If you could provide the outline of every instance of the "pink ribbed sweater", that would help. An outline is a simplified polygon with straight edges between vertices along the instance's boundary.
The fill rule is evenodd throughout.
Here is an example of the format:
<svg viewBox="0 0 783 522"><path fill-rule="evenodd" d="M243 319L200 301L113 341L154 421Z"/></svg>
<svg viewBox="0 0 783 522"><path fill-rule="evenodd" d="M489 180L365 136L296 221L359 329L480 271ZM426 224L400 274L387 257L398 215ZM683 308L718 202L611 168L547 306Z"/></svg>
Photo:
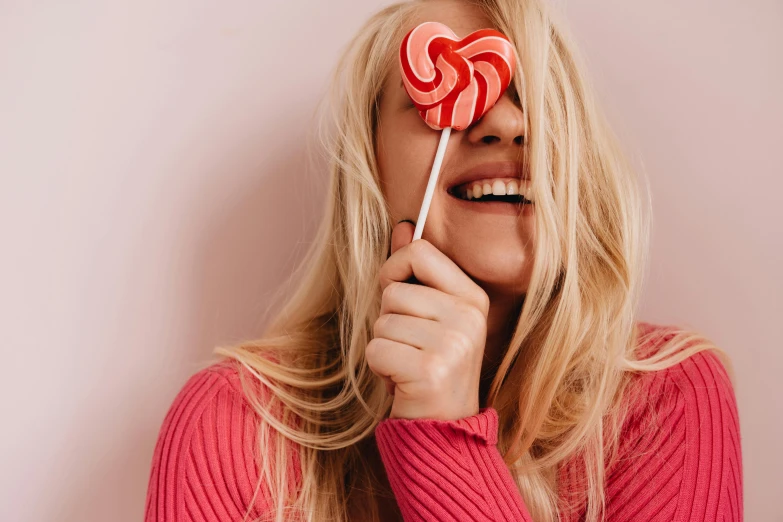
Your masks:
<svg viewBox="0 0 783 522"><path fill-rule="evenodd" d="M606 470L607 521L741 521L743 517L742 467L738 415L734 392L724 367L712 352L700 352L675 366L659 372L640 374L631 390L631 411L623 426L618 460ZM154 453L146 505L146 522L215 521L242 520L247 506L252 505L251 518L268 513L268 491L263 488L253 501L254 487L257 483L256 430L258 418L243 396L235 368L222 362L193 375L177 396L164 420ZM522 497L497 448L498 416L494 408L483 408L477 415L454 421L426 419L385 419L375 430L376 443L404 521L533 521ZM576 460L560 467L560 500L579 498L584 478ZM561 510L560 520L578 521L586 509L578 501L576 511ZM296 453L289 465L296 487L301 480ZM640 322L641 333L658 326ZM654 348L663 335L641 350Z"/></svg>

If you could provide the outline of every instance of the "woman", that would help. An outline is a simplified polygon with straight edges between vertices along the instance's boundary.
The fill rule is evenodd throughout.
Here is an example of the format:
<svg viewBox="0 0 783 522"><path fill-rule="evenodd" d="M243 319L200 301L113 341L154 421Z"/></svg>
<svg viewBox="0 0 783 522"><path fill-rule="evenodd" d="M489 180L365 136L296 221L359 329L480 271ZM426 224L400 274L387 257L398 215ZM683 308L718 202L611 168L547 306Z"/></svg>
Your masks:
<svg viewBox="0 0 783 522"><path fill-rule="evenodd" d="M393 520L638 521L742 520L742 475L736 402L724 354L698 334L635 320L648 239L647 214L635 179L595 102L566 34L539 0L427 0L389 6L368 20L337 68L328 147L332 154L328 202L320 232L295 278L296 288L262 339L216 350L223 359L194 375L176 398L164 422L154 457L147 502L147 521L232 520L389 521ZM428 19L446 24L461 38L478 28L495 27L511 39L518 55L517 75L500 100L472 127L452 133L422 240L410 241L439 135L425 124L403 89L396 59L401 38L411 28ZM519 185L533 204L470 202L459 197L498 180Z"/></svg>

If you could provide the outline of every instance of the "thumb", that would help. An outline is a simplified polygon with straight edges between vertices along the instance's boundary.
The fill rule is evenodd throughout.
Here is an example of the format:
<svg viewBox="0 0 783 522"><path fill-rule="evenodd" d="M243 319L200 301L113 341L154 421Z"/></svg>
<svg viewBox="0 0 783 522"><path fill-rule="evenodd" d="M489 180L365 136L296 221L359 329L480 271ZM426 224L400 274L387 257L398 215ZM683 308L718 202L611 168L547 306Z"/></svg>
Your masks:
<svg viewBox="0 0 783 522"><path fill-rule="evenodd" d="M391 238L391 255L404 246L412 242L415 230L414 224L409 220L402 220L393 228Z"/></svg>

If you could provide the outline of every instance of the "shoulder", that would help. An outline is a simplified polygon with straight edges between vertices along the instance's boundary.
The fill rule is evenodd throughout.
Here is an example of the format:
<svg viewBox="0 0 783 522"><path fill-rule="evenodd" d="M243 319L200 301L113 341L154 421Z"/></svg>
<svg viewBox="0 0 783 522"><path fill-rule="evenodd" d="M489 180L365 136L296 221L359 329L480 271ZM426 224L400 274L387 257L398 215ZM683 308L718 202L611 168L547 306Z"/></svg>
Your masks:
<svg viewBox="0 0 783 522"><path fill-rule="evenodd" d="M644 390L647 398L651 398L650 391L659 396L664 391L670 395L674 392L682 401L703 403L718 400L735 402L734 386L721 356L714 349L704 349L687 357L681 361L656 371L640 372L634 376L635 386ZM659 353L666 343L672 339L679 330L677 327L646 322L638 322L639 342L637 349L640 357L652 357Z"/></svg>
<svg viewBox="0 0 783 522"><path fill-rule="evenodd" d="M703 349L668 367L640 378L640 389L646 393L648 404L655 404L656 418L660 424L669 427L669 433L679 435L686 464L690 470L704 469L716 464L716 459L722 456L732 461L730 465L740 467L740 438L739 415L734 385L724 362L723 356L713 349ZM671 339L676 328L656 326L663 333L659 338L660 345Z"/></svg>
<svg viewBox="0 0 783 522"><path fill-rule="evenodd" d="M181 388L172 405L172 410L177 407L187 409L199 415L218 415L230 409L240 409L242 414L255 414L242 386L242 381L240 377L240 365L234 361L226 360L213 364L193 374ZM270 390L245 371L243 373L248 382L261 399L268 400L271 394ZM233 416L234 422L238 416Z"/></svg>
<svg viewBox="0 0 783 522"><path fill-rule="evenodd" d="M193 421L205 413L217 413L228 405L243 406L249 405L242 390L237 366L231 362L223 361L212 365L191 375L179 391L174 399L168 417L180 410L188 412L187 416ZM186 426L192 429L196 424L190 421Z"/></svg>
<svg viewBox="0 0 783 522"><path fill-rule="evenodd" d="M636 504L630 499L624 499L621 489L639 487L651 495L675 495L666 506L668 520L687 520L686 513L699 513L699 519L710 520L720 515L735 515L742 498L742 476L739 420L733 384L720 356L713 349L705 349L691 355L679 362L659 370L637 372L629 386L630 405L622 429L618 460L610 473L611 481L618 489L613 492L616 509L630 509ZM654 356L664 344L674 336L677 327L645 323L640 325L640 335L647 334L647 345L639 348L647 356Z"/></svg>
<svg viewBox="0 0 783 522"><path fill-rule="evenodd" d="M214 436L221 436L228 431L234 434L241 433L243 437L231 439L231 443L244 445L252 441L250 436L254 430L250 429L253 422L257 422L257 415L251 406L243 391L237 366L227 361L214 364L191 375L178 392L171 404L161 427L161 435L166 435L166 439L159 441L164 445L159 450L180 451L184 448L192 449L206 438ZM203 457L222 457L223 453L215 455L216 446L204 449Z"/></svg>
<svg viewBox="0 0 783 522"><path fill-rule="evenodd" d="M172 403L162 423L153 457L146 503L146 521L219 520L242 519L250 505L256 513L266 509L264 495L254 495L259 476L258 467L263 461L258 442L258 433L261 419L244 393L238 365L232 361L225 361L211 365L193 374L181 388ZM270 395L268 388L248 380L257 387L258 397L263 401L267 401Z"/></svg>

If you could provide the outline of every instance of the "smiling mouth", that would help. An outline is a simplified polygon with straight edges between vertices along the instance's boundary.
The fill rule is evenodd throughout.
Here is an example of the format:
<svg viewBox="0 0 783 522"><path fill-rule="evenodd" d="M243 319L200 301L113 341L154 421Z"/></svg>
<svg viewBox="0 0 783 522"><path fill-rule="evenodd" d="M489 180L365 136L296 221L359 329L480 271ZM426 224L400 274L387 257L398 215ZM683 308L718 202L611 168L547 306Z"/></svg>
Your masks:
<svg viewBox="0 0 783 522"><path fill-rule="evenodd" d="M485 194L478 198L467 197L467 195L462 194L459 186L450 188L446 191L453 197L465 201L475 203L501 202L525 205L529 204L533 203L520 194L506 195Z"/></svg>

